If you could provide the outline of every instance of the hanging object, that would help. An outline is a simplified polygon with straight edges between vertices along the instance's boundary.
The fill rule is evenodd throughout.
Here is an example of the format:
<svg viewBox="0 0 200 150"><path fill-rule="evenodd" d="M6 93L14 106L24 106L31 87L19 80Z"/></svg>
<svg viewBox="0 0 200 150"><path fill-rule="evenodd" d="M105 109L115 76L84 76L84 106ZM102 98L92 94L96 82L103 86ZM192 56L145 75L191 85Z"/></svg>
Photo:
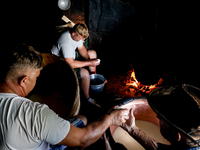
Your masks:
<svg viewBox="0 0 200 150"><path fill-rule="evenodd" d="M68 10L69 9L71 5L71 1L69 0L58 0L58 7L62 10Z"/></svg>

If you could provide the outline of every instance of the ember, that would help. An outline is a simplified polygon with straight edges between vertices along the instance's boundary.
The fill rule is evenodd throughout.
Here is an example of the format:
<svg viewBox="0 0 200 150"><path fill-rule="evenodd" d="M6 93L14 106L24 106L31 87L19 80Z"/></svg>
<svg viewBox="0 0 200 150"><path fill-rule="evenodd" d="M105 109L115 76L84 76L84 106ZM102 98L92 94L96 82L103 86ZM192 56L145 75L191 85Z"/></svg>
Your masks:
<svg viewBox="0 0 200 150"><path fill-rule="evenodd" d="M119 75L112 76L109 81L106 92L109 94L114 94L118 97L132 97L139 96L150 93L151 91L161 85L163 81L163 80L161 77L159 80L156 84L150 85L144 85L136 79L135 72L133 68L132 70L131 70L127 72L127 76Z"/></svg>

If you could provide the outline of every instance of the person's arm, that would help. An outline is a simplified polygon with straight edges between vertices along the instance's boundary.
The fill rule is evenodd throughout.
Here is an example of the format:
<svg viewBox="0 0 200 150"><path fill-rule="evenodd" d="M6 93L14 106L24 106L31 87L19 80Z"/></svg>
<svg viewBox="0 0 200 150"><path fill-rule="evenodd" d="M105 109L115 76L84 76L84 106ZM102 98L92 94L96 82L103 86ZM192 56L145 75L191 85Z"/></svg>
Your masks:
<svg viewBox="0 0 200 150"><path fill-rule="evenodd" d="M82 46L77 48L80 55L87 61L91 60L90 59L90 55L89 57L87 50L83 44Z"/></svg>
<svg viewBox="0 0 200 150"><path fill-rule="evenodd" d="M88 61L88 59L85 55L86 59L87 60L83 61L74 60L74 47L69 44L70 43L64 43L66 44L61 44L60 46L60 50L64 58L72 67L73 68L80 68L88 66L93 66L98 64L94 62L97 62L97 60L91 60L89 59ZM86 53L84 53L88 55L87 51L85 48Z"/></svg>
<svg viewBox="0 0 200 150"><path fill-rule="evenodd" d="M93 64L89 61L82 61L74 60L74 58L65 58L65 59L72 67L73 68L80 68L92 65Z"/></svg>
<svg viewBox="0 0 200 150"><path fill-rule="evenodd" d="M158 149L158 145L156 141L153 139L149 137L143 132L135 125L135 118L133 114L133 109L131 109L129 114L129 118L126 122L125 124L124 122L121 126L124 130L128 132L130 136L131 136L146 149L151 150L156 150Z"/></svg>
<svg viewBox="0 0 200 150"><path fill-rule="evenodd" d="M74 58L65 58L65 59L72 67L73 68L80 68L88 66L96 66L100 63L95 63L99 60L92 60L84 61L74 60Z"/></svg>
<svg viewBox="0 0 200 150"><path fill-rule="evenodd" d="M78 47L78 51L81 56L87 61L91 62L91 65L89 66L96 66L100 64L101 63L97 63L98 60L96 59L90 58L90 57L87 50L84 45L80 47Z"/></svg>
<svg viewBox="0 0 200 150"><path fill-rule="evenodd" d="M65 145L71 147L77 147L84 148L88 146L98 140L103 134L110 125L120 125L121 123L125 123L126 119L130 118L126 115L128 111L129 110L114 110L109 113L105 115L97 121L93 122L82 128L78 128L74 126L71 124L69 133L67 135L59 144L61 145Z"/></svg>

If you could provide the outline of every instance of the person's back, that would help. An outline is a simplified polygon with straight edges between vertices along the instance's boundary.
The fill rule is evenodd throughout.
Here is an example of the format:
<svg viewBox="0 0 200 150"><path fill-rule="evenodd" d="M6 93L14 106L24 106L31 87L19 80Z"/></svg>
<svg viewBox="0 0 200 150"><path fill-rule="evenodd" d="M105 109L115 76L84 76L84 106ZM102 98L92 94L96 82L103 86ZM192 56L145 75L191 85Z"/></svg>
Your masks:
<svg viewBox="0 0 200 150"><path fill-rule="evenodd" d="M83 45L83 41L82 40L78 41L73 40L71 37L70 30L66 30L66 31L62 33L60 37L58 39L56 43L52 46L51 53L64 58L69 58L71 57L75 59L75 51L77 47L81 47Z"/></svg>
<svg viewBox="0 0 200 150"><path fill-rule="evenodd" d="M0 134L1 143L0 148L1 150L14 149L20 149L18 150L25 149L45 149L45 147L48 147L48 144L38 139L37 130L41 130L41 128L37 129L38 123L37 118L41 109L37 109L42 106L35 103L35 104L25 98L19 97L15 94L7 93L0 93L0 114L2 114L0 117L0 127L1 125Z"/></svg>

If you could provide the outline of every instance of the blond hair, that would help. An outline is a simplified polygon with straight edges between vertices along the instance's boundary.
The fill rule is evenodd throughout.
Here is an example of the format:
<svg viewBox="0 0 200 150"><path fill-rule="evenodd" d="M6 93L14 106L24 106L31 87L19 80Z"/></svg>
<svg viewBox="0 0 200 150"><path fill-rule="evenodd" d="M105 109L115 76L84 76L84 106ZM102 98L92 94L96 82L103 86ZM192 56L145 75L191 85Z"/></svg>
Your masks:
<svg viewBox="0 0 200 150"><path fill-rule="evenodd" d="M89 36L88 28L87 28L86 24L82 23L77 23L73 28L73 32L75 32L79 34L80 35L85 39Z"/></svg>

